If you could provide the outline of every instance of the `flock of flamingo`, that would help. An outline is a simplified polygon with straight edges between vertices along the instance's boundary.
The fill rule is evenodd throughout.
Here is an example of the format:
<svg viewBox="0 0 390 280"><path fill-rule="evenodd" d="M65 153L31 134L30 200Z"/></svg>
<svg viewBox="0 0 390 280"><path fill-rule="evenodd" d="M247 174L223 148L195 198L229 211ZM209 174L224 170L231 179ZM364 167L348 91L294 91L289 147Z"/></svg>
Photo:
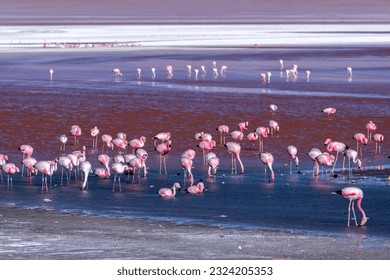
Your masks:
<svg viewBox="0 0 390 280"><path fill-rule="evenodd" d="M7 174L7 186L12 188L12 178L15 173L24 173L24 168L28 171L30 178L34 174L42 173L41 191L47 191L51 187L53 174L61 166L61 174L60 185L64 184L64 172L66 177L66 184L69 184L72 173L77 181L80 171L83 177L81 181L81 190L88 189L88 175L93 173L100 178L110 178L114 172L112 191L118 186L120 191L122 190L121 181L122 174L132 174L132 183L142 172L144 177L148 173L146 163L149 154L145 149L146 138L143 136L129 140L124 132L118 132L115 138L108 134L100 135L100 131L96 126L89 130L93 140L92 148L97 150L99 135L102 142L102 153L96 157L102 166L92 170L92 163L86 159L86 146L79 145L79 139L82 134L81 126L72 125L69 132L73 139L73 143L80 146L81 150L66 153L66 145L69 139L66 134L59 136L60 146L60 156L52 160L43 160L39 161L32 157L33 147L27 144L20 145L19 149L23 156L22 161L22 172L15 163L8 162L8 156L0 153L0 162L1 170ZM351 161L361 168L362 146L373 140L376 144L375 153L380 154L380 144L384 139L383 134L373 134L377 129L376 125L371 121L366 124L367 134L359 133L354 135L357 145L356 150L350 148L344 143L328 139L324 142L327 151L323 152L315 147L306 154L313 160L313 176L319 176L319 166L332 167L333 174L339 155L343 156L343 172L345 168L345 160L348 159L349 166L349 177L352 178ZM227 125L219 125L216 129L220 134L219 144L224 146L231 155L231 174L238 174L237 163L239 163L240 173L244 174L245 168L240 157L241 147L240 143L244 138L249 126L249 121L239 122L236 129L231 132ZM261 126L246 135L246 139L253 144L258 143L258 149L259 159L270 172L270 181L275 181L275 174L273 169L274 157L271 153L264 151L264 140L280 130L279 124L274 120L269 120L269 127ZM208 168L207 177L215 177L220 163L219 159L213 151L217 144L210 133L199 132L195 134L198 149L203 151L203 162ZM182 153L180 162L184 172L184 187L188 178L189 185L185 190L191 194L202 194L205 188L203 182L194 185L194 178L192 173L193 163L196 153L195 149L188 149ZM167 174L166 156L171 150L172 144L170 132L159 132L154 137L154 151L159 154L159 174ZM367 218L361 206L363 195L361 188L349 187L336 192L350 200L348 211L348 227L349 225L351 208L356 219L353 202L357 199L357 205L363 216L360 226L366 224ZM161 197L170 198L175 197L176 191L181 189L180 183L175 182L171 188L162 188L157 192ZM290 145L286 147L286 152L291 156L290 173L292 173L292 161L294 161L298 173L300 173L297 147ZM285 70L287 77L297 78L299 68L295 64L292 69ZM220 71L217 70L216 62L213 62L213 75L224 74L227 70L227 66L222 66ZM329 116L336 113L336 108L325 108L321 111ZM270 81L271 73L263 73L259 76L265 81ZM168 76L173 77L173 66L166 66ZM123 76L120 70L117 68L112 70L116 76ZM112 150L117 149L117 154L109 157L108 148ZM269 108L274 112L278 110L278 105L270 104ZM348 75L352 77L352 68L347 67ZM132 153L127 153L126 149L129 145L132 149ZM187 70L190 74L193 68L188 64ZM54 70L50 69L50 78L53 78ZM137 75L141 78L141 69L137 69ZM194 68L194 74L198 76L199 70ZM205 73L205 68L202 64L201 71ZM232 141L226 141L227 136L231 137ZM151 72L155 77L155 67ZM306 71L307 79L311 71ZM282 59L279 66L284 67ZM336 156L329 154L336 151ZM0 172L2 183L3 179L2 172Z"/></svg>

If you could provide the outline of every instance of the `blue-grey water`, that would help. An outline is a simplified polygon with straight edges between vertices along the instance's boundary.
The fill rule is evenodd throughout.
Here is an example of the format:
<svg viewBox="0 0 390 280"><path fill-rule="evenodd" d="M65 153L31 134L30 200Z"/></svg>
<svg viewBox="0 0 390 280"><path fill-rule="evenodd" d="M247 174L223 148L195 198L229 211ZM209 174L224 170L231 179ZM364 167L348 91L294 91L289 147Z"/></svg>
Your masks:
<svg viewBox="0 0 390 280"><path fill-rule="evenodd" d="M17 150L21 144L30 144L34 149L33 157L39 160L48 160L60 156L58 136L65 133L69 137L66 153L81 149L82 144L87 146L87 158L95 169L101 166L96 159L102 148L99 137L98 149L92 149L91 127L97 126L102 134L127 133L127 140L145 135L149 173L146 178L135 179L135 183L127 182L127 175L122 176L123 192L112 192L113 176L105 180L89 175L89 189L81 192L80 183L72 178L70 185L60 186L60 166L53 177L53 185L48 192L41 192L41 175L34 176L31 181L26 175L17 174L13 176L13 189L7 188L7 176L3 173L3 182L0 187L0 206L31 209L40 208L83 215L134 217L163 221L247 229L267 229L330 235L349 235L389 237L390 198L389 175L389 147L387 139L390 126L389 55L387 48L377 46L353 47L259 48L226 48L149 50L91 51L86 50L64 51L13 52L0 54L0 151L21 168L22 154ZM162 199L156 194L160 187L169 187L178 180L183 186L183 171L180 165L180 155L188 148L196 149L195 132L209 132L219 144L218 124L227 124L232 132L240 121L249 121L248 133L260 126L267 126L270 119L278 121L281 131L265 140L265 149L274 155L275 182L270 182L258 157L257 144L253 150L246 138L241 141L241 157L245 167L245 174L232 175L230 171L230 156L223 146L217 145L215 151L221 162L215 179L207 179L207 169L202 162L202 152L198 149L193 170L195 181L203 180L207 189L203 195L193 196L180 191L174 199ZM312 173L312 160L305 154L313 147L326 151L324 141L328 138L343 142L355 150L356 144L353 135L359 132L366 133L365 124L372 120L385 137L380 156L375 154L375 144L372 140L363 149L363 170L358 172L354 164L354 180L341 171L341 157L336 165L337 177L328 171L315 178ZM369 219L365 227L346 227L348 200L331 193L346 186L356 186L364 191L363 207ZM160 131L169 131L172 135L172 151L167 155L168 175L159 175L159 156L154 150L152 137ZM287 145L296 145L302 174L289 170L290 158L286 151ZM298 64L299 75L296 80L286 79L285 71L280 69L278 60L283 58L286 70ZM79 124L83 131L79 145L74 145L69 132L72 124ZM205 64L208 73L195 79L194 74L188 75L185 68L189 63L195 69ZM218 66L227 65L228 69L225 75L212 76L211 61L216 61ZM329 117L320 111L326 107L337 107L337 113ZM272 72L271 82L261 82L260 73ZM174 77L167 78L166 65L173 65ZM124 75L118 79L110 70L119 67ZM272 102L280 107L274 113L268 108ZM350 65L353 69L353 76L349 78L346 69ZM54 68L54 79L49 79L49 68ZM150 67L156 67L156 77L152 78ZM141 78L137 77L135 68L142 68ZM306 79L305 70L311 70L310 80ZM115 150L108 152L112 158L117 154ZM45 198L51 199L51 203L44 203ZM362 215L357 211L359 222Z"/></svg>

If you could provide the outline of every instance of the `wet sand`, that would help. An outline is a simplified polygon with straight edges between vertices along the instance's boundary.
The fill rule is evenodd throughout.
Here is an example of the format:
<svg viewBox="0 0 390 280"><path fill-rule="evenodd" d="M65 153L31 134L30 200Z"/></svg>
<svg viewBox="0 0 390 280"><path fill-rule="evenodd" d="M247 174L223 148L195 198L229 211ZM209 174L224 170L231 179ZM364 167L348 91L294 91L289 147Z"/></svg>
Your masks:
<svg viewBox="0 0 390 280"><path fill-rule="evenodd" d="M140 219L132 219L76 216L44 210L23 210L11 208L0 208L0 234L1 244L0 259L50 259L54 260L91 259L182 259L186 260L195 259L203 260L208 259L246 259L281 260L285 259L308 260L359 260L379 260L390 259L390 243L382 240L368 239L354 235L349 238L341 238L294 233L286 233L271 231L220 229L221 228L186 225L175 225L168 223L155 223Z"/></svg>

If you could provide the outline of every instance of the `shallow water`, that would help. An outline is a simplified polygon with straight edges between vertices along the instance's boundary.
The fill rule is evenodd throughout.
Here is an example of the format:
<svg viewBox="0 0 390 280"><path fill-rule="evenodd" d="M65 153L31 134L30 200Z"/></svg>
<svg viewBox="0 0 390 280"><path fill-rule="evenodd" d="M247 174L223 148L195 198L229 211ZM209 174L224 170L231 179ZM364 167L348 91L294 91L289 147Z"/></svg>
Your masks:
<svg viewBox="0 0 390 280"><path fill-rule="evenodd" d="M96 158L101 151L101 140L97 150L93 149L89 130L96 125L102 133L114 135L122 130L129 139L141 136L147 137L146 149L150 153L147 162L149 169L148 176L129 183L126 176L122 177L123 192L112 192L113 175L109 180L89 176L89 191L79 191L80 182L71 181L70 186L60 186L60 169L54 174L52 187L47 194L41 192L41 175L36 176L31 180L18 174L13 177L13 190L7 189L6 180L0 187L0 205L10 207L39 208L90 215L136 217L237 228L252 228L310 232L315 234L336 235L356 234L360 238L371 236L389 237L388 226L390 191L387 180L388 172L373 177L360 175L355 169L354 182L341 172L336 179L329 171L316 178L312 175L312 161L306 154L313 146L325 151L324 141L328 138L344 142L353 149L357 144L352 138L356 132L366 133L365 124L372 120L385 137L381 155L374 155L375 145L372 141L363 148L363 169L387 170L389 163L386 136L390 124L389 65L389 56L385 49L377 46L361 47L353 45L344 48L328 47L264 49L250 48L226 48L129 51L69 52L59 51L0 54L0 75L1 132L0 153L8 154L10 162L19 163L22 157L17 148L24 143L34 146L33 157L39 160L53 159L60 155L58 135L68 134L72 124L79 124L84 131L79 145L74 145L70 136L67 152L80 149L84 143L87 147L87 157L94 169L100 166ZM258 157L257 146L253 149L246 139L242 141L241 157L245 167L245 175L230 175L230 156L223 146L218 145L215 150L221 162L216 179L208 179L201 152L197 153L193 170L195 181L204 180L207 192L200 196L192 196L181 191L174 200L160 199L157 194L158 188L170 186L176 181L183 183L183 173L180 163L180 154L189 148L196 149L195 133L203 131L211 134L218 143L217 125L226 124L234 131L239 122L249 120L249 132L260 126L267 126L271 118L279 122L280 132L265 141L265 149L275 156L276 182L270 182ZM370 219L365 227L346 227L348 201L330 193L347 186L357 186L364 190L363 207ZM172 133L173 148L167 157L168 175L159 175L159 158L154 149L152 137L160 131L168 131ZM290 159L286 151L287 145L296 145L302 174L290 174L289 167ZM284 59L286 69L297 63L300 72L297 80L288 80L279 67L278 59ZM196 79L185 72L187 63L196 67L207 65L207 74ZM214 78L210 64L215 60L219 66L228 65L227 73ZM272 72L271 83L262 83L258 74L268 71ZM338 112L333 116L329 117L320 112L324 107L336 107ZM119 67L125 75L120 78L115 78L110 70ZM168 78L165 69L166 64L174 66L174 77ZM346 70L347 65L353 67L353 78L349 79ZM272 113L268 107L273 102L280 108ZM157 76L152 79L150 67L156 67ZM142 68L142 76L138 79L135 72L138 67ZM54 68L54 78L50 81L48 70ZM305 70L311 70L310 81L305 78ZM53 203L44 203L44 198L49 198ZM339 159L337 171L342 167Z"/></svg>

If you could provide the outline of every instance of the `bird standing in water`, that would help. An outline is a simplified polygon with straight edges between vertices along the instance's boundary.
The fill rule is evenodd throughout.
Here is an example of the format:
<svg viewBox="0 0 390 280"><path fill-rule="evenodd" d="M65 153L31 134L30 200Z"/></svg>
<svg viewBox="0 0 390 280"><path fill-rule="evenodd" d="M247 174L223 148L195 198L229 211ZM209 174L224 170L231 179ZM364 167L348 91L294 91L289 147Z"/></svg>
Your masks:
<svg viewBox="0 0 390 280"><path fill-rule="evenodd" d="M358 223L356 217L354 206L354 202L356 199L357 203L357 206L362 215L362 220L360 224L362 227L366 223L368 218L367 218L365 213L361 206L362 201L363 197L363 192L360 188L354 187L347 187L340 190L333 192L335 193L343 196L344 198L349 199L348 214L348 221L347 225L349 228L350 224L350 216L351 208L354 216L355 224L358 227Z"/></svg>

